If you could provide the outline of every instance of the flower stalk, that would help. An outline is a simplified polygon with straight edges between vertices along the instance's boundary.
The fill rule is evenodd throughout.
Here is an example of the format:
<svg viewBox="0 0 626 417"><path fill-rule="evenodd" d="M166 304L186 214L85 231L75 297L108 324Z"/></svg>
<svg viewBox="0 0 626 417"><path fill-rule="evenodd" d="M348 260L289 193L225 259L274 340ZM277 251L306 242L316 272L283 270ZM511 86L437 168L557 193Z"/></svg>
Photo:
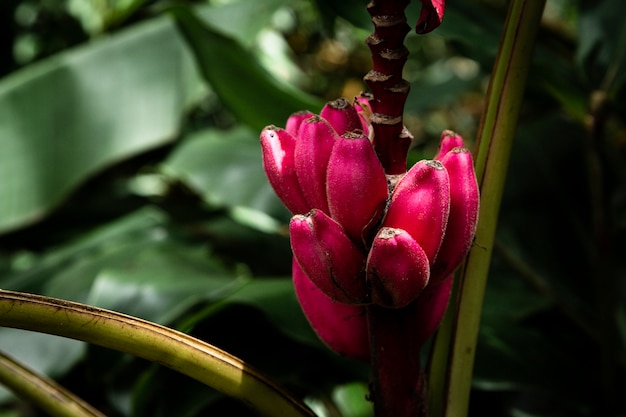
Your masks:
<svg viewBox="0 0 626 417"><path fill-rule="evenodd" d="M408 58L408 50L404 45L404 39L410 30L404 11L410 0L393 0L389 1L373 0L366 6L374 25L374 32L365 40L372 53L373 69L363 78L375 98L371 102L371 122L374 135L373 144L386 173L391 175L400 174L406 172L407 154L412 138L403 131L403 117L404 106L409 93L410 87L409 83L402 78L402 70Z"/></svg>

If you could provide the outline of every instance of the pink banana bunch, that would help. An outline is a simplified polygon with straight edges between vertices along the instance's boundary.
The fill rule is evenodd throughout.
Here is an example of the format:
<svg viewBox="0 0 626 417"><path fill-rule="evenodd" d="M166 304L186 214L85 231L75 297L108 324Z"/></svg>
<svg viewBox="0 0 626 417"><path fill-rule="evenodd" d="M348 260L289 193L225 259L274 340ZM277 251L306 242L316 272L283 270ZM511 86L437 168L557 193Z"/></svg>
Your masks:
<svg viewBox="0 0 626 417"><path fill-rule="evenodd" d="M304 313L319 336L330 348L345 356L366 361L370 358L366 306L377 305L383 308L398 309L410 306L419 316L418 340L422 345L437 327L447 306L451 285L450 276L470 248L476 228L479 198L472 158L459 135L449 131L443 132L439 151L434 160L421 160L403 175L386 175L371 141L370 111L367 96L356 98L354 106L343 98L327 103L318 115L300 111L289 118L284 129L273 126L265 127L260 136L265 172L277 195L293 214L289 227L293 256L293 277L296 293Z"/></svg>

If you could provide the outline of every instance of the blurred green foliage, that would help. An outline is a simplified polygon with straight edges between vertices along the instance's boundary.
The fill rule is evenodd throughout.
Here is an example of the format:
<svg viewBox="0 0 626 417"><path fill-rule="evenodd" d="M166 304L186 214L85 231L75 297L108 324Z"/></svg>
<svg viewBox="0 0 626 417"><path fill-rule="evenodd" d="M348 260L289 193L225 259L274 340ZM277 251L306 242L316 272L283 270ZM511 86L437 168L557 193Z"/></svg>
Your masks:
<svg viewBox="0 0 626 417"><path fill-rule="evenodd" d="M250 362L306 400L322 416L366 417L372 413L366 398L368 367L335 356L316 338L299 309L290 284L290 250L286 229L289 217L264 178L258 141L259 129L268 124L283 125L288 113L306 108L317 111L326 100L358 94L371 61L364 40L371 29L364 1L303 0L193 1L175 4L162 0L54 1L4 0L0 10L0 287L69 299L128 313L189 332ZM483 314L470 415L535 416L623 415L626 365L626 23L626 3L619 0L548 0L512 157ZM427 36L408 35L406 43L411 53L404 77L412 83L404 120L415 137L411 161L432 156L442 129L455 129L471 144L478 128L484 93L506 12L506 0L449 1L443 26ZM110 416L153 416L246 415L248 409L193 381L153 364L75 341L10 329L0 329L0 349L37 370L51 375ZM0 395L0 416L40 415L4 390ZM418 1L408 8L409 22L418 17Z"/></svg>

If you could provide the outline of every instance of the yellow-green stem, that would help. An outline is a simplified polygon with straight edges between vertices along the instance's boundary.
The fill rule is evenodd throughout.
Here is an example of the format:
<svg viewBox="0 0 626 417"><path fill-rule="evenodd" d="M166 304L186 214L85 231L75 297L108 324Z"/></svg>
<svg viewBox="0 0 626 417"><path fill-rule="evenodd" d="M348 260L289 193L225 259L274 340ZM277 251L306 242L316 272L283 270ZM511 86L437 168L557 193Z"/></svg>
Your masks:
<svg viewBox="0 0 626 417"><path fill-rule="evenodd" d="M514 134L521 105L536 36L546 0L511 0L504 30L489 86L486 103L476 145L475 162L477 176L481 191L481 205L475 241L459 273L448 312L436 339L429 369L429 409L431 417L462 417L467 415L477 339L484 295L499 211Z"/></svg>
<svg viewBox="0 0 626 417"><path fill-rule="evenodd" d="M124 352L161 364L191 377L225 394L242 401L263 416L290 417L315 417L311 410L272 381L237 358L209 344L177 331L134 317L77 303L36 295L0 290L0 326L12 327L57 335L79 340Z"/></svg>
<svg viewBox="0 0 626 417"><path fill-rule="evenodd" d="M30 402L51 416L58 417L105 417L103 414L55 382L46 377L39 375L11 358L0 352L0 383L6 387L19 397Z"/></svg>

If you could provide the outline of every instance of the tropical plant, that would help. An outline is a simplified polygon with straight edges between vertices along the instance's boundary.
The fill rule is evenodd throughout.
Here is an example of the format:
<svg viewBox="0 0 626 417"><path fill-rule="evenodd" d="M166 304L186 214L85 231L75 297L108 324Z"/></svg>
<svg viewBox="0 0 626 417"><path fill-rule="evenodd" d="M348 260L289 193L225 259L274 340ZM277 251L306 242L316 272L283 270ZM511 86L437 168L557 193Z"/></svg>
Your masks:
<svg viewBox="0 0 626 417"><path fill-rule="evenodd" d="M364 77L377 62L365 40L376 28L364 1L317 0L141 1L48 2L5 0L0 9L0 326L0 401L0 415L127 416L272 415L380 416L395 405L376 408L378 367L334 353L310 325L293 288L289 213L265 176L262 137L276 132L300 109L319 115L332 101L376 90ZM429 416L496 415L568 416L623 415L626 411L620 390L626 375L626 244L625 83L626 3L616 0L489 1L447 2L441 25L428 34L409 33L401 41L409 52L401 74L410 86L401 116L412 138L404 169L434 157L445 129L457 131L472 152L481 194L479 221L469 256L457 271L447 314L435 335L415 354L395 361L397 366L418 364L425 372L422 405L427 402ZM337 191L327 215L295 216L302 222L357 224L362 220L342 213L345 195ZM401 233L396 221L369 269L386 270L387 240L413 249L421 240ZM382 304L397 307L411 301L382 281L373 296ZM412 2L405 11L410 26L420 21L420 3ZM301 244L293 246L300 266L307 264Z"/></svg>

